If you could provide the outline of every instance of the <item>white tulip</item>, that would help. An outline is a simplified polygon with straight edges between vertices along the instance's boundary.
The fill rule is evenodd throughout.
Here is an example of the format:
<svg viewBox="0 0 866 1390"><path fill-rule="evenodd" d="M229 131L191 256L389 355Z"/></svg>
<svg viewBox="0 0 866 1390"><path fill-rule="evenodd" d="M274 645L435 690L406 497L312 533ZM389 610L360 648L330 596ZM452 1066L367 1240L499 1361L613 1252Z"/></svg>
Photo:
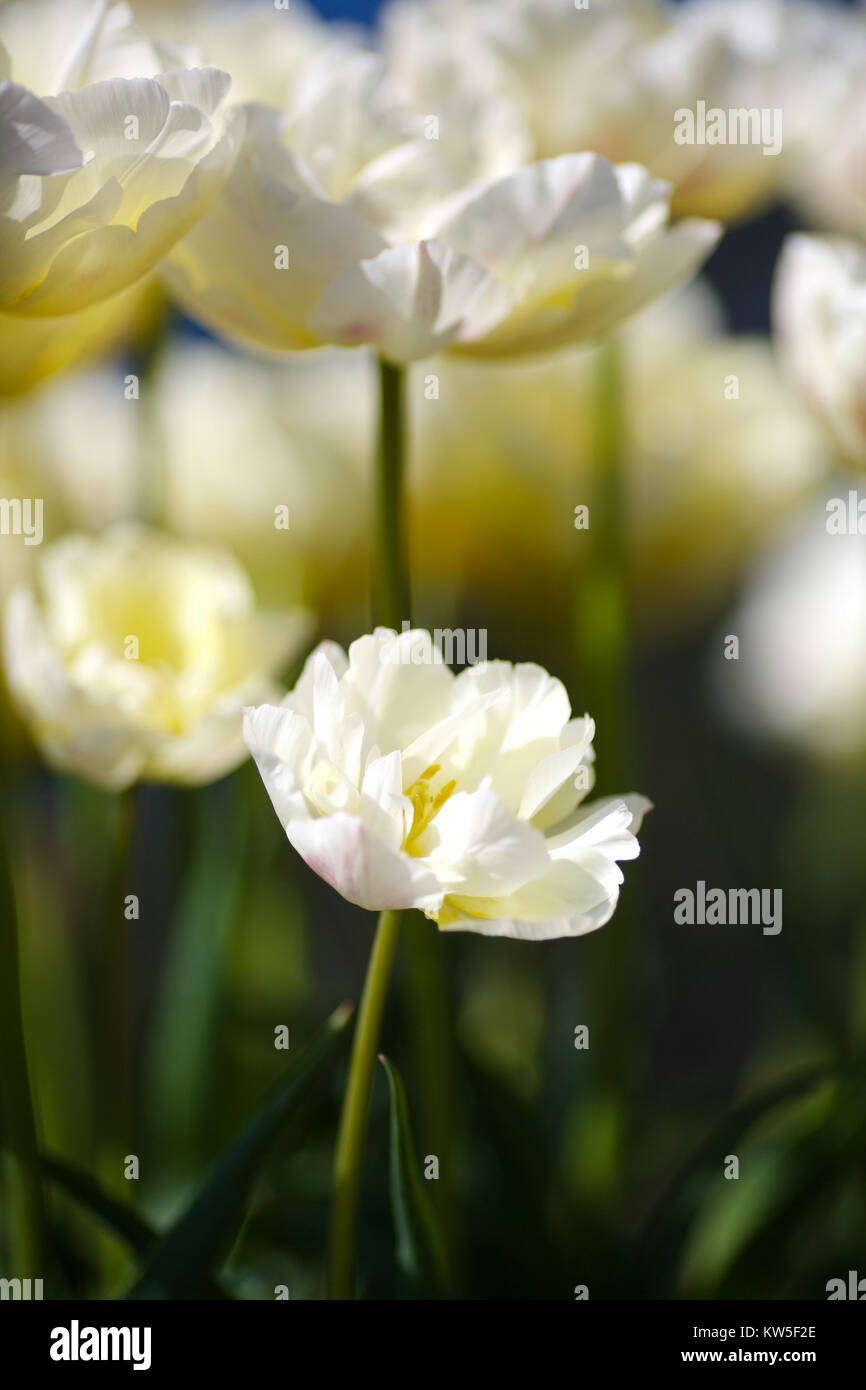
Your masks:
<svg viewBox="0 0 866 1390"><path fill-rule="evenodd" d="M0 311L51 317L87 308L141 279L192 225L216 195L229 171L233 150L223 131L223 105L231 80L217 69L159 69L176 58L170 50L147 44L131 27L128 6L104 3L60 5L57 0L30 0L0 9L0 173L3 179L3 207L0 216Z"/></svg>
<svg viewBox="0 0 866 1390"><path fill-rule="evenodd" d="M866 468L866 247L852 241L817 236L793 235L786 240L775 275L773 290L773 314L776 339L784 365L812 404L848 462Z"/></svg>
<svg viewBox="0 0 866 1390"><path fill-rule="evenodd" d="M303 122L259 106L240 107L233 130L241 149L233 174L213 208L167 258L166 280L185 308L217 331L275 349L371 344L387 359L401 364L449 348L489 355L524 353L596 336L695 271L720 236L718 224L697 220L668 225L667 189L634 165L616 168L594 154L564 156L464 188L451 184L433 140L402 138L381 149L382 123L374 121L375 140L364 135L365 98L335 129L334 106L344 97L334 91L328 104L329 120Z"/></svg>
<svg viewBox="0 0 866 1390"><path fill-rule="evenodd" d="M18 586L10 593L5 612L4 655L8 686L44 757L56 767L117 791L139 779L197 784L211 781L234 769L244 758L241 711L250 701L280 697L274 675L300 651L309 623L301 610L280 614L257 610L247 575L228 554L180 542L157 532L123 523L95 538L74 534L47 547L37 560L38 587Z"/></svg>
<svg viewBox="0 0 866 1390"><path fill-rule="evenodd" d="M573 719L564 687L537 665L484 662L453 676L428 632L377 630L353 643L347 655L333 643L323 643L309 659L299 682L281 706L265 705L245 711L244 735L289 841L311 868L351 902L370 910L418 907L444 930L463 930L535 940L584 934L605 924L614 913L623 876L617 862L639 854L636 832L650 803L636 794L581 804L592 777L594 722L588 717Z"/></svg>
<svg viewBox="0 0 866 1390"><path fill-rule="evenodd" d="M574 150L591 149L616 162L635 161L672 184L675 214L740 218L775 194L787 172L794 147L809 128L834 77L845 22L810 0L696 0L692 3L668 5L655 0L604 0L581 7L557 0L393 0L384 13L384 51L400 87L430 110L438 110L455 84L479 93L489 103L507 101L522 117L535 158L547 158ZM674 135L678 112L690 111L697 117L698 102L708 111L755 110L775 119L769 143L762 139L680 140Z"/></svg>
<svg viewBox="0 0 866 1390"><path fill-rule="evenodd" d="M752 732L791 742L818 756L843 759L866 750L866 536L828 532L828 511L820 507L786 531L757 569L740 607L726 623L726 631L738 634L740 643L739 661L714 661L714 683L724 708L734 720ZM847 487L840 487L840 496L847 501Z"/></svg>

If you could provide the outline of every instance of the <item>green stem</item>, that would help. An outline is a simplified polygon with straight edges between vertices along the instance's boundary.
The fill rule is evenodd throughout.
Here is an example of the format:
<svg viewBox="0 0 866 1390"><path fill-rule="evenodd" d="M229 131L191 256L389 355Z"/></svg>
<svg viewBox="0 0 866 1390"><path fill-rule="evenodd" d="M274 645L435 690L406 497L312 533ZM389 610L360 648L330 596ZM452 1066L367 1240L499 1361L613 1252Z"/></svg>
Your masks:
<svg viewBox="0 0 866 1390"><path fill-rule="evenodd" d="M164 441L161 436L156 400L157 379L171 334L173 314L169 304L161 305L157 317L140 349L135 369L139 379L139 421L138 440L139 470L139 512L143 521L155 527L164 526L166 522L168 480L166 472Z"/></svg>
<svg viewBox="0 0 866 1390"><path fill-rule="evenodd" d="M575 641L584 706L597 721L595 742L598 793L618 795L631 790L634 781L630 737L630 628L623 423L623 375L619 343L613 337L602 344L597 352L594 389L594 439L587 563L575 599ZM634 1052L635 1005L633 995L634 902L627 886L615 917L598 944L601 984L595 1030L600 1037L594 1095L588 1113L609 1130L611 1148L605 1168L608 1193L612 1198L620 1176L626 1121L625 1099Z"/></svg>
<svg viewBox="0 0 866 1390"><path fill-rule="evenodd" d="M386 910L380 914L370 958L355 1032L336 1150L334 1196L330 1246L329 1299L350 1300L354 1294L354 1267L361 1166L363 1156L369 1100L385 1002L403 912Z"/></svg>
<svg viewBox="0 0 866 1390"><path fill-rule="evenodd" d="M629 633L627 555L625 528L626 499L623 473L622 400L622 368L618 343L613 337L601 345L597 355L595 385L594 477L591 484L588 570L578 590L575 608L575 637L586 707L599 720L595 742L599 782L598 791L624 793L629 766L628 731L628 667Z"/></svg>
<svg viewBox="0 0 866 1390"><path fill-rule="evenodd" d="M405 469L406 437L405 370L395 366L379 358L380 413L376 494L376 521L377 527L374 581L374 622L400 632L403 620L410 618L410 596L407 530L405 519Z"/></svg>
<svg viewBox="0 0 866 1390"><path fill-rule="evenodd" d="M124 915L125 898L139 889L131 880L131 853L135 814L136 788L128 788L116 797L112 850L102 919L101 996L99 1054L102 1059L101 1107L98 1119L99 1171L104 1187L116 1196L126 1195L127 1186L123 1178L124 1157L131 1151L131 1067L130 972L129 933L133 928ZM124 1268L122 1253L113 1238L104 1234L100 1240L100 1269L103 1288L114 1288Z"/></svg>
<svg viewBox="0 0 866 1390"><path fill-rule="evenodd" d="M29 1079L21 991L21 975L15 900L0 807L0 1115L8 1156L6 1168L9 1221L10 1275L14 1278L45 1278L46 1225L35 1111Z"/></svg>

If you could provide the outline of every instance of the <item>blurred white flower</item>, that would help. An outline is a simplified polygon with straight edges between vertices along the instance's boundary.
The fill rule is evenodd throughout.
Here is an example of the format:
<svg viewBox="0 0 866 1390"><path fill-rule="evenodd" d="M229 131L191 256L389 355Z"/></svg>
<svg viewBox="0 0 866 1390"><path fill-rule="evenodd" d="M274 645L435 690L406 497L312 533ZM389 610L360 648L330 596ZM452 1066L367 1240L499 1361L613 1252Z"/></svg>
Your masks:
<svg viewBox="0 0 866 1390"><path fill-rule="evenodd" d="M801 204L813 222L832 231L844 233L866 241L866 53L863 53L857 72L858 86L837 112L834 120L821 127L822 139L816 141L795 190Z"/></svg>
<svg viewBox="0 0 866 1390"><path fill-rule="evenodd" d="M638 856L637 829L650 803L636 794L581 804L591 780L593 722L588 717L573 719L565 688L538 666L485 661L454 676L427 632L378 630L343 649L326 642L310 657L298 685L279 707L266 705L245 712L245 737L289 841L308 864L348 900L370 910L419 907L444 930L464 930L536 940L583 934L603 925L614 913L623 876L617 861Z"/></svg>
<svg viewBox="0 0 866 1390"><path fill-rule="evenodd" d="M723 706L736 722L759 734L789 741L821 757L843 758L866 750L866 536L827 532L827 511L820 507L786 531L759 566L739 608L726 622L725 633L738 634L740 646L738 661L714 660L713 681Z"/></svg>
<svg viewBox="0 0 866 1390"><path fill-rule="evenodd" d="M773 290L773 317L777 344L786 369L819 414L847 461L866 468L866 246L839 238L793 235L785 241L775 275Z"/></svg>
<svg viewBox="0 0 866 1390"><path fill-rule="evenodd" d="M234 769L244 758L241 709L251 701L280 698L274 677L299 652L309 626L304 612L272 613L258 609L246 574L229 555L176 541L167 535L132 525L120 525L95 538L72 534L39 552L36 587L16 586L7 600L4 631L5 672L12 697L45 758L57 768L117 790L139 779L197 784L211 781Z"/></svg>
<svg viewBox="0 0 866 1390"><path fill-rule="evenodd" d="M833 58L841 49L842 21L809 0L696 0L692 3L668 5L651 0L595 0L584 9L558 0L400 0L385 7L384 49L396 79L416 99L435 111L453 83L484 93L488 101L508 101L524 120L535 159L589 148L616 162L635 161L673 185L673 213L730 219L744 215L777 192L789 162L789 153L811 122L829 84ZM689 110L699 124L698 103L705 112L757 111L780 112L774 131L767 130L760 138L680 141L674 136L678 113Z"/></svg>
<svg viewBox="0 0 866 1390"><path fill-rule="evenodd" d="M621 413L625 533L636 623L653 630L693 621L721 598L753 553L764 544L768 526L803 503L826 475L831 456L823 433L780 368L767 338L725 332L720 305L700 281L655 304L627 322L619 335L623 363ZM470 594L509 613L533 611L535 590L526 586L525 573L531 571L550 594L568 594L585 551L574 525L575 505L590 501L598 366L595 353L583 350L527 362L481 363L454 358L431 365L439 380L439 400L426 402L421 381L414 383L412 451L415 524L412 550L416 576L435 592Z"/></svg>
<svg viewBox="0 0 866 1390"><path fill-rule="evenodd" d="M160 73L161 61L171 62L175 54L147 44L131 29L126 5L76 3L61 6L56 0L29 0L0 8L0 167L4 172L3 210L0 217L0 310L51 317L86 308L140 280L189 228L215 196L228 173L233 151L223 132L222 108L231 80L217 69L183 69Z"/></svg>
<svg viewBox="0 0 866 1390"><path fill-rule="evenodd" d="M829 5L821 10L829 31L823 44L814 37L804 48L803 63L811 62L810 99L801 110L804 118L796 134L798 146L790 173L790 190L811 225L866 240L866 8L861 4L851 6Z"/></svg>

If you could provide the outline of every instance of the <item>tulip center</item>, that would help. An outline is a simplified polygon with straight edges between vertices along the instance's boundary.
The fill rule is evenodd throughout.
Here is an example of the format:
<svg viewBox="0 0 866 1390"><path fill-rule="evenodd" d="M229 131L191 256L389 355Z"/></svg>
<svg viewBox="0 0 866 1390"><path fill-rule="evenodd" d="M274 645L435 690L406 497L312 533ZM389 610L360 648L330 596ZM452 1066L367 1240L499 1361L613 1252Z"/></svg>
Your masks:
<svg viewBox="0 0 866 1390"><path fill-rule="evenodd" d="M439 790L434 792L431 783L440 770L440 764L433 764L424 771L407 790L406 794L413 808L413 820L403 846L405 852L415 855L421 853L419 846L420 839L439 811L455 790L456 780L452 779L443 785Z"/></svg>

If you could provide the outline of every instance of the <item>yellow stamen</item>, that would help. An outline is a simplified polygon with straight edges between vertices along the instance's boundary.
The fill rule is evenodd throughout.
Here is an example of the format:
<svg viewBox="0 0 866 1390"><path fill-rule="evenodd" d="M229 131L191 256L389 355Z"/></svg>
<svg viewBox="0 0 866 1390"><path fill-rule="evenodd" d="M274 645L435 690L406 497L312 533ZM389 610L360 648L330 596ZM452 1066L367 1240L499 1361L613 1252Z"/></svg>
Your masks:
<svg viewBox="0 0 866 1390"><path fill-rule="evenodd" d="M433 764L422 773L405 793L413 806L413 819L403 847L407 853L414 853L419 839L437 813L452 794L456 786L456 780L452 779L433 796L429 785L430 781L441 769L439 764Z"/></svg>

